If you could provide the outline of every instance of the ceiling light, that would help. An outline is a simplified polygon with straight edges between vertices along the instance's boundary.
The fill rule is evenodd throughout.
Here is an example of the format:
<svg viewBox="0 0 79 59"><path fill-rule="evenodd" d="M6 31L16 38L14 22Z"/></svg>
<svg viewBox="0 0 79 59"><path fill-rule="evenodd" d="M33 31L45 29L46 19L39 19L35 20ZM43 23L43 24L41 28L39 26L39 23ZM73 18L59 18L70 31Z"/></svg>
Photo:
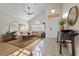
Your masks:
<svg viewBox="0 0 79 59"><path fill-rule="evenodd" d="M50 11L52 12L50 13L55 13L55 9L54 9Z"/></svg>

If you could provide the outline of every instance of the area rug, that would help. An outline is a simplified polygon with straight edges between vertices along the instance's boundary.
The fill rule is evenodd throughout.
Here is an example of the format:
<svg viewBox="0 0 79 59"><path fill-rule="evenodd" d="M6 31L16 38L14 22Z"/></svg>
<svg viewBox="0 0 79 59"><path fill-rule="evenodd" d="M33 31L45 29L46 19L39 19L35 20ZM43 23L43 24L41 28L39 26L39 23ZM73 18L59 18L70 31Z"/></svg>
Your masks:
<svg viewBox="0 0 79 59"><path fill-rule="evenodd" d="M8 43L15 46L20 47L18 48L23 48L28 45L32 43L33 42L39 38L35 37L28 39L23 39L25 40L21 39L10 41L6 42Z"/></svg>
<svg viewBox="0 0 79 59"><path fill-rule="evenodd" d="M7 56L11 54L20 49L20 48L6 43L2 42L0 42L0 56Z"/></svg>

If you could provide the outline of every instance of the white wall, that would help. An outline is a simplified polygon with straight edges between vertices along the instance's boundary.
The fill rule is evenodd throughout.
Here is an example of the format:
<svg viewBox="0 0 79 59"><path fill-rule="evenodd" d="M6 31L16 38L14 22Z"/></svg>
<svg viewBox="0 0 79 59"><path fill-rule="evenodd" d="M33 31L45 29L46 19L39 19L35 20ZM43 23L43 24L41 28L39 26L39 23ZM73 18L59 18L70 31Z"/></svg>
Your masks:
<svg viewBox="0 0 79 59"><path fill-rule="evenodd" d="M62 14L63 13L64 14L69 12L69 10L71 7L76 5L78 8L79 10L79 4L75 3L67 3L63 4ZM75 47L76 55L79 55L79 37L78 35L75 39ZM78 14L78 19L75 25L69 28L71 29L79 31L79 16ZM70 44L69 46L69 51L70 49Z"/></svg>
<svg viewBox="0 0 79 59"><path fill-rule="evenodd" d="M62 8L61 4L48 4L48 7L46 8L46 21L48 21L47 26L47 30L46 28L47 33L47 37L50 38L56 38L57 36L57 32L59 28L58 25L59 27L59 22L61 18L61 6ZM51 19L47 18L47 17L51 12L52 9L55 9L57 14L58 12L60 15L60 17L52 18ZM52 28L52 29L51 30L51 28Z"/></svg>
<svg viewBox="0 0 79 59"><path fill-rule="evenodd" d="M46 26L45 30L46 34L46 38L56 38L57 36L58 25L60 25L58 23L61 18L61 17L59 17L48 19L47 17L51 12L52 9L56 9L56 12L60 14L60 16L61 16L61 5L59 4L48 4L48 5L45 10L45 12L44 10L41 14L34 18L30 21L29 20L30 27L34 22L39 20L41 23L45 22L45 28ZM50 29L51 28L53 29Z"/></svg>
<svg viewBox="0 0 79 59"><path fill-rule="evenodd" d="M9 24L10 23L13 21L17 21L21 23L23 23L27 25L27 22L25 22L12 16L5 14L0 12L0 35L4 34L7 30L8 32ZM14 31L19 29L17 28L16 27Z"/></svg>
<svg viewBox="0 0 79 59"><path fill-rule="evenodd" d="M46 19L45 14L45 12L42 12L42 13L38 15L30 21L29 20L30 30L32 30L32 25L35 25L36 22L39 21L41 25L43 22L47 22L44 20ZM33 28L34 32L36 30L37 32L36 28ZM38 31L40 31L39 29Z"/></svg>

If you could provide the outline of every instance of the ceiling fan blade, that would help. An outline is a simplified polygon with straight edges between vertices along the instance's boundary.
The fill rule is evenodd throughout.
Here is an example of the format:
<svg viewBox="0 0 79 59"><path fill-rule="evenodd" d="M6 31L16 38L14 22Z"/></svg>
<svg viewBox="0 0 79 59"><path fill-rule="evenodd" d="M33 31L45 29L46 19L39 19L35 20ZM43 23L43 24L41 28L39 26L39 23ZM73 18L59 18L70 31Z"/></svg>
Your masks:
<svg viewBox="0 0 79 59"><path fill-rule="evenodd" d="M29 7L25 10L24 11L26 14L31 15L35 13L31 12L30 11L30 7L28 6Z"/></svg>
<svg viewBox="0 0 79 59"><path fill-rule="evenodd" d="M34 14L33 11L32 13L28 13L28 15L30 15Z"/></svg>
<svg viewBox="0 0 79 59"><path fill-rule="evenodd" d="M25 13L27 13L27 10L24 10Z"/></svg>

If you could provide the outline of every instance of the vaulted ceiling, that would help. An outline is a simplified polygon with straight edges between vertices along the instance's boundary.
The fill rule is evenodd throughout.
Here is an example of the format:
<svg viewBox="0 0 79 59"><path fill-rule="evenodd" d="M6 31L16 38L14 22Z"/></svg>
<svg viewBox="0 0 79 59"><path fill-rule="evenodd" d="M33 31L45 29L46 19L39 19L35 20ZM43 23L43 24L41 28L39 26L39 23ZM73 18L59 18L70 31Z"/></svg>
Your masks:
<svg viewBox="0 0 79 59"><path fill-rule="evenodd" d="M43 12L46 8L48 4L46 3L0 3L0 12L10 15L19 19L28 21L37 15ZM25 10L29 7L28 6L30 7L30 11L34 13L35 14L29 15L23 10Z"/></svg>
<svg viewBox="0 0 79 59"><path fill-rule="evenodd" d="M22 3L8 3L4 4L6 3L1 3L0 6L0 12L2 12L15 17L19 19L26 20L27 21L34 17L36 17L34 16L42 12L42 10L43 12L46 7L46 4L39 4L41 3L37 4L31 3L32 4ZM24 13L25 8L26 10L28 6L30 7L30 11L34 13L35 14L29 15L25 12Z"/></svg>

